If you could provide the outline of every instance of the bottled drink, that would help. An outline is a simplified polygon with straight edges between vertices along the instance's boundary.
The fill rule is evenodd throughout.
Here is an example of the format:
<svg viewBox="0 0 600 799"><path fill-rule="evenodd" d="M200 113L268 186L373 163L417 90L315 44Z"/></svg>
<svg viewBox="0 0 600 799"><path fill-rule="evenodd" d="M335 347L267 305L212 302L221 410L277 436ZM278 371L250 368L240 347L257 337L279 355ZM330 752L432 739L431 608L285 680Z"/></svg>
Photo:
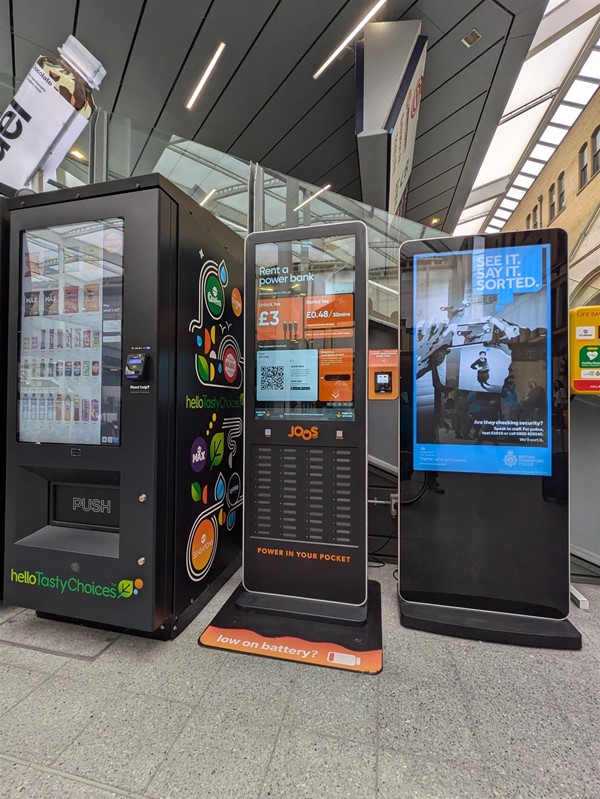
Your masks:
<svg viewBox="0 0 600 799"><path fill-rule="evenodd" d="M44 359L40 359L39 370L39 374L40 378L44 378L45 377L46 367L46 363Z"/></svg>
<svg viewBox="0 0 600 799"><path fill-rule="evenodd" d="M37 420L37 398L35 393L32 393L30 401L30 420Z"/></svg>
<svg viewBox="0 0 600 799"><path fill-rule="evenodd" d="M46 347L46 336L47 332L46 329L42 329L41 332L41 336L40 349L45 349Z"/></svg>
<svg viewBox="0 0 600 799"><path fill-rule="evenodd" d="M75 394L73 401L73 418L76 423L80 420L80 399L78 394Z"/></svg>
<svg viewBox="0 0 600 799"><path fill-rule="evenodd" d="M34 358L31 363L31 374L33 378L37 377L37 362Z"/></svg>
<svg viewBox="0 0 600 799"><path fill-rule="evenodd" d="M48 393L47 397L46 408L46 418L51 421L54 417L54 397L52 393Z"/></svg>
<svg viewBox="0 0 600 799"><path fill-rule="evenodd" d="M64 334L63 330L59 329L58 331L57 329L57 348L63 348Z"/></svg>
<svg viewBox="0 0 600 799"><path fill-rule="evenodd" d="M51 358L49 359L48 368L48 377L50 378L54 377L55 373L55 364L54 360Z"/></svg>
<svg viewBox="0 0 600 799"><path fill-rule="evenodd" d="M56 363L56 367L55 371L56 377L62 377L64 373L64 366L63 361L57 361Z"/></svg>
<svg viewBox="0 0 600 799"><path fill-rule="evenodd" d="M91 421L98 421L99 417L99 402L96 398L91 401Z"/></svg>
<svg viewBox="0 0 600 799"><path fill-rule="evenodd" d="M90 413L90 403L88 399L83 399L82 404L82 418L84 422L89 421Z"/></svg>
<svg viewBox="0 0 600 799"><path fill-rule="evenodd" d="M70 394L66 394L64 402L64 421L71 421L71 398Z"/></svg>
<svg viewBox="0 0 600 799"><path fill-rule="evenodd" d="M45 422L46 414L46 406L44 394L40 394L38 409L38 419Z"/></svg>
<svg viewBox="0 0 600 799"><path fill-rule="evenodd" d="M29 398L26 392L21 399L21 414L23 420L29 420Z"/></svg>
<svg viewBox="0 0 600 799"><path fill-rule="evenodd" d="M62 421L62 397L61 393L57 393L56 397L55 412L55 421Z"/></svg>
<svg viewBox="0 0 600 799"><path fill-rule="evenodd" d="M66 333L66 345L65 345L67 349L71 349L72 347L72 330L71 328L67 328Z"/></svg>
<svg viewBox="0 0 600 799"><path fill-rule="evenodd" d="M54 340L55 332L53 328L51 328L48 335L49 339L49 349L54 349Z"/></svg>

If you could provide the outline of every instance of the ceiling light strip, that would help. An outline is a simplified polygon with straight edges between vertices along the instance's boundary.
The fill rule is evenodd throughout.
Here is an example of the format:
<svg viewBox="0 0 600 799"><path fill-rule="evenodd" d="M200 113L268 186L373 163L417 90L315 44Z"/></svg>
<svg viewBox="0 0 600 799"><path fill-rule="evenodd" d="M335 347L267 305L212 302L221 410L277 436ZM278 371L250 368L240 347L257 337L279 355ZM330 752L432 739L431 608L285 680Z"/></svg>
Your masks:
<svg viewBox="0 0 600 799"><path fill-rule="evenodd" d="M296 207L294 208L294 212L300 209L308 203L323 193L331 188L331 184L328 184L307 198Z"/></svg>
<svg viewBox="0 0 600 799"><path fill-rule="evenodd" d="M336 49L318 69L313 76L313 79L318 78L327 67L337 58L347 45L355 39L360 32L375 15L380 8L384 5L387 0L379 0L373 7Z"/></svg>
<svg viewBox="0 0 600 799"><path fill-rule="evenodd" d="M225 47L225 43L221 42L217 48L208 66L199 81L194 91L186 105L186 109L190 110L196 101L198 96L203 88L221 55Z"/></svg>
<svg viewBox="0 0 600 799"><path fill-rule="evenodd" d="M200 206L204 206L207 201L215 194L216 190L216 188L214 188L210 190L210 191L199 204Z"/></svg>

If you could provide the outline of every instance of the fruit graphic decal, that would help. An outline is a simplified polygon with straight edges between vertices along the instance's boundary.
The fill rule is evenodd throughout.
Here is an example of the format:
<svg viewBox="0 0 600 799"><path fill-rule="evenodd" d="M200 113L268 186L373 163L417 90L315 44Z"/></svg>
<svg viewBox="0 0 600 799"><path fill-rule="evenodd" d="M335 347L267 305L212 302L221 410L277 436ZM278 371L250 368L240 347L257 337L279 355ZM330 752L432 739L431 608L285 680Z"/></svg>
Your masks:
<svg viewBox="0 0 600 799"><path fill-rule="evenodd" d="M229 275L224 259L219 264L209 259L202 264L198 286L198 318L191 321L189 327L190 332L195 333L198 352L195 353L195 370L197 378L202 385L227 389L240 389L243 382L243 358L237 341L230 332L233 323L227 317L239 317L242 312L242 297L238 288L228 291ZM202 249L199 256L203 257Z"/></svg>

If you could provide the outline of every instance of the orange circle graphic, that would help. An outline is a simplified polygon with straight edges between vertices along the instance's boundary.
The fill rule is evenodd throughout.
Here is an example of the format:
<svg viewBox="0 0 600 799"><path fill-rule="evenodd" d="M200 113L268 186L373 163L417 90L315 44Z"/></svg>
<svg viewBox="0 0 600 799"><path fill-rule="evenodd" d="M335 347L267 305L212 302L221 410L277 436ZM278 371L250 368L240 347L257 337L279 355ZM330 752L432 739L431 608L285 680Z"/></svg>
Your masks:
<svg viewBox="0 0 600 799"><path fill-rule="evenodd" d="M140 590L143 586L144 585L142 580L138 578L138 579L135 580L134 585L136 589Z"/></svg>
<svg viewBox="0 0 600 799"><path fill-rule="evenodd" d="M231 302L233 311L236 317L240 317L242 313L243 306L241 293L238 288L234 288L231 295Z"/></svg>
<svg viewBox="0 0 600 799"><path fill-rule="evenodd" d="M215 532L213 522L209 519L204 519L199 525L194 534L192 543L191 556L193 567L197 572L201 572L209 562L214 548L215 540Z"/></svg>

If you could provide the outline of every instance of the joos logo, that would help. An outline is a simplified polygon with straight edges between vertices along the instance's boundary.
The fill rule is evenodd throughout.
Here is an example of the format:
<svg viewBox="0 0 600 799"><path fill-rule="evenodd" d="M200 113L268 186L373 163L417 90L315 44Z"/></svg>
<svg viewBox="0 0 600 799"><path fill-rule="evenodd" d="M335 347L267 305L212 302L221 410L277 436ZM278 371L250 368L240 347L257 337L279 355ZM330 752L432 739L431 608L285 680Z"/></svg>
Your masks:
<svg viewBox="0 0 600 799"><path fill-rule="evenodd" d="M299 425L292 425L288 434L288 438L294 438L296 437L301 438L306 441L317 439L319 431L317 426L313 426L310 428L305 428Z"/></svg>

